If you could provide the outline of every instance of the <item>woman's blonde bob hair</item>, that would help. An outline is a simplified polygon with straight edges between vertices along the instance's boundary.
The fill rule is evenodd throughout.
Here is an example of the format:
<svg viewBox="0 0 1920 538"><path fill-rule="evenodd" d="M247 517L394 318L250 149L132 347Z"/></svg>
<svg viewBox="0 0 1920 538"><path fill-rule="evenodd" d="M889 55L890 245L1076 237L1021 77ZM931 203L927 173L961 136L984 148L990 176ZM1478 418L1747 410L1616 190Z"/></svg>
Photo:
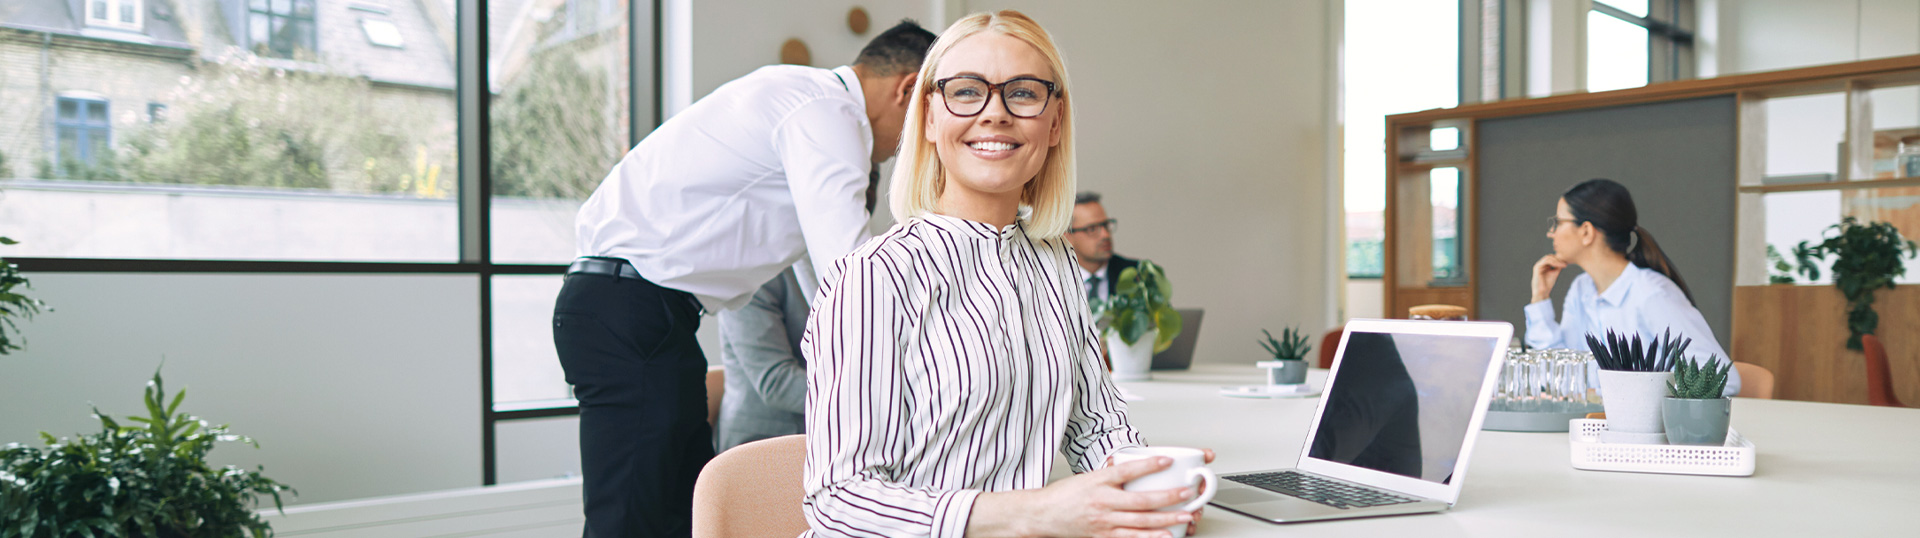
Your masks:
<svg viewBox="0 0 1920 538"><path fill-rule="evenodd" d="M1046 31L1028 16L1012 10L972 14L954 23L932 45L920 70L905 121L898 161L893 170L890 189L890 209L900 222L934 212L945 186L944 170L933 143L926 136L927 115L935 92L935 72L945 54L959 41L985 31L994 31L1026 42L1045 56L1054 72L1057 91L1048 107L1057 107L1060 121L1060 143L1050 150L1039 173L1025 185L1021 195L1021 204L1030 208L1025 227L1027 234L1041 239L1062 236L1071 221L1076 185L1072 112L1068 79L1063 60Z"/></svg>

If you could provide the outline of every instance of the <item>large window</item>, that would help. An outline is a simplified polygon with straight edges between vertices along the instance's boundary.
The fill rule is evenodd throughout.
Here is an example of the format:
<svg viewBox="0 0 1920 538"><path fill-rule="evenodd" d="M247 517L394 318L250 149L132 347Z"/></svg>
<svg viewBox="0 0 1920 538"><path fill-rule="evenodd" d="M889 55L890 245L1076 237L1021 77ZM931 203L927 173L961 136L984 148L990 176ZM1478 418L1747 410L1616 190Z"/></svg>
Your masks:
<svg viewBox="0 0 1920 538"><path fill-rule="evenodd" d="M1692 2L1688 0L1595 0L1586 16L1587 34L1586 78L1588 91L1603 91L1643 86L1649 83L1692 78L1692 35L1686 26L1691 17Z"/></svg>
<svg viewBox="0 0 1920 538"><path fill-rule="evenodd" d="M428 10L429 2L384 3L393 18L420 22L404 28L407 46L398 48L368 43L352 25L331 35L334 50L352 54L290 62L274 58L314 47L315 0L234 0L260 49L238 48L250 35L209 32L188 64L179 50L128 42L107 49L76 40L51 40L52 62L17 62L0 69L0 77L51 82L59 97L37 111L0 107L0 124L22 127L0 138L0 151L11 170L0 170L5 209L15 224L7 234L23 241L7 253L18 257L391 262L451 262L459 260L457 77L452 45L435 34L454 29L450 13ZM177 31L185 16L146 20L157 34ZM89 5L126 6L138 1L114 0Z"/></svg>
<svg viewBox="0 0 1920 538"><path fill-rule="evenodd" d="M317 50L314 13L316 0L249 0L248 29L249 44L256 53L279 58L294 58L298 55L309 55Z"/></svg>
<svg viewBox="0 0 1920 538"><path fill-rule="evenodd" d="M132 43L110 50L54 39L56 62L28 63L21 80L55 80L59 97L31 111L0 107L0 124L29 126L0 144L0 209L17 244L4 254L29 270L252 273L464 273L478 276L483 341L478 362L485 452L493 455L495 423L576 413L552 345L550 311L574 247L572 221L579 206L629 147L657 124L654 1L594 0L351 2L324 0L228 0L220 3L232 34L209 33L189 66L177 50ZM144 0L85 0L107 13ZM145 24L178 26L183 17L154 17ZM482 476L495 480L492 456Z"/></svg>
<svg viewBox="0 0 1920 538"><path fill-rule="evenodd" d="M549 13L524 10L502 14L517 17L490 23L503 30L490 41L488 55L493 97L490 107L490 254L494 262L520 264L563 264L575 257L574 219L579 207L635 141L635 118L651 129L652 108L635 113L629 9L625 0L568 0ZM574 405L553 348L550 315L562 278L556 275L495 277L492 291L497 317L493 327L493 409L504 412ZM536 312L537 316L507 315L516 311ZM651 86L638 90L650 96Z"/></svg>
<svg viewBox="0 0 1920 538"><path fill-rule="evenodd" d="M1459 2L1423 0L1347 0L1345 20L1344 106L1344 172L1347 239L1347 270L1349 278L1379 278L1383 275L1385 227L1385 115L1454 106L1459 103Z"/></svg>

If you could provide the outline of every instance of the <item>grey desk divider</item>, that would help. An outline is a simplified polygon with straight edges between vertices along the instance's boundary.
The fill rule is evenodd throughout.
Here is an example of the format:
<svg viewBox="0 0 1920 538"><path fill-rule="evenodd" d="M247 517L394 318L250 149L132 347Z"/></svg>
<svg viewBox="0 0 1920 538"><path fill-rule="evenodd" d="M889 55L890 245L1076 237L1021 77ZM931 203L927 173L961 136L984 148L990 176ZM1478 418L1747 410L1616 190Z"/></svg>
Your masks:
<svg viewBox="0 0 1920 538"><path fill-rule="evenodd" d="M1729 95L1666 102L1483 120L1477 123L1478 247L1476 298L1479 318L1506 320L1523 332L1532 264L1552 249L1545 230L1561 193L1578 182L1601 177L1617 180L1631 191L1641 222L1673 261L1691 289L1696 304L1723 348L1732 348L1730 318L1734 257L1737 118L1735 98ZM1571 268L1560 277L1553 295L1557 313L1562 306L1569 284L1581 271Z"/></svg>

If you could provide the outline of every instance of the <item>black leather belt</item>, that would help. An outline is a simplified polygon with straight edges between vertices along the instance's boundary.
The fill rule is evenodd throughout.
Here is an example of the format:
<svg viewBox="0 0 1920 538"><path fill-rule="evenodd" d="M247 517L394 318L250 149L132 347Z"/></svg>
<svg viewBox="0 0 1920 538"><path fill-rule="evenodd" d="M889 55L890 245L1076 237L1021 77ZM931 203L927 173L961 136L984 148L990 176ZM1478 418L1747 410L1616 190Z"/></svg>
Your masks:
<svg viewBox="0 0 1920 538"><path fill-rule="evenodd" d="M624 259L614 258L582 257L573 262L569 267L567 274L582 273L595 274L646 281L630 263Z"/></svg>

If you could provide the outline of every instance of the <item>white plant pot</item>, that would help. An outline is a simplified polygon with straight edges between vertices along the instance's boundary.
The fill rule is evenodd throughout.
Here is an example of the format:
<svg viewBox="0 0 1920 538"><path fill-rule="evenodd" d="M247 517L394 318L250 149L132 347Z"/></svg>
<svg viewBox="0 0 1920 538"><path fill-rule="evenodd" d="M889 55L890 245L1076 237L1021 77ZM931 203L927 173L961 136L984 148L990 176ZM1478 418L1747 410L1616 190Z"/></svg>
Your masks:
<svg viewBox="0 0 1920 538"><path fill-rule="evenodd" d="M1664 434L1662 411L1663 405L1667 398L1667 384L1671 378L1671 372L1630 372L1601 370L1599 374L1608 431L1643 434ZM1665 441L1663 435L1656 443Z"/></svg>
<svg viewBox="0 0 1920 538"><path fill-rule="evenodd" d="M1143 333L1134 345L1126 345L1116 331L1108 331L1106 338L1115 381L1143 381L1152 379L1150 371L1154 343L1157 337L1157 329Z"/></svg>

